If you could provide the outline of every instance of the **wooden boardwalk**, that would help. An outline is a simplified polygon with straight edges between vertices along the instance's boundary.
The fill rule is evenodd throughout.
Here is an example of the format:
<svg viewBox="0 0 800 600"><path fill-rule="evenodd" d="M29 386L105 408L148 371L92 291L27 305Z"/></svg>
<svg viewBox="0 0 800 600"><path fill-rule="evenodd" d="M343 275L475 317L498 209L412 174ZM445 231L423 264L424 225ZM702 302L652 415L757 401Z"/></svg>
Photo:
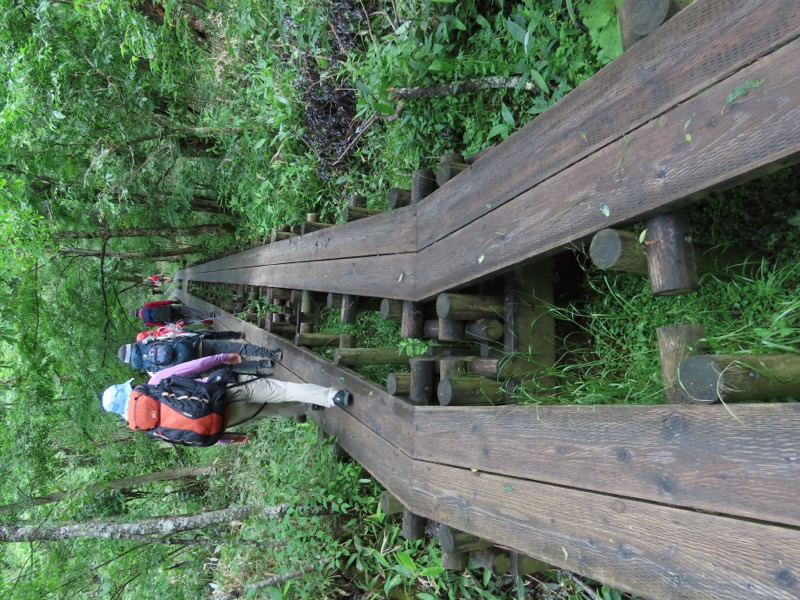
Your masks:
<svg viewBox="0 0 800 600"><path fill-rule="evenodd" d="M721 405L444 407L413 405L308 350L238 319L224 318L221 325L244 333L250 342L281 347L285 356L274 372L279 378L348 387L356 396L352 408L313 413L311 417L413 513L647 598L800 599L800 476L800 408L795 404L742 404L729 411ZM200 307L210 306L188 293L188 282L231 283L421 301L550 255L601 229L658 214L689 201L705 190L729 186L800 159L800 8L796 0L698 0L546 112L419 204L255 249L181 271L184 302ZM746 82L763 81L746 96L729 102L731 91Z"/></svg>

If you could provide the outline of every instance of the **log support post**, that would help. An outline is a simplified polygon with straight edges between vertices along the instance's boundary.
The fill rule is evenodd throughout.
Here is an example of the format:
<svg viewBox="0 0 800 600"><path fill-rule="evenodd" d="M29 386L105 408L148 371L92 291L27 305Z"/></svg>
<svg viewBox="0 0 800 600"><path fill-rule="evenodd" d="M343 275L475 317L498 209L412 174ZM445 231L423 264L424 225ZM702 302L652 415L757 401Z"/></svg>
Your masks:
<svg viewBox="0 0 800 600"><path fill-rule="evenodd" d="M429 195L437 188L436 175L431 171L427 169L421 169L413 172L412 177L412 181L410 201L411 204L416 204Z"/></svg>
<svg viewBox="0 0 800 600"><path fill-rule="evenodd" d="M412 403L422 405L426 405L433 404L433 400L435 391L435 367L436 359L431 357L423 356L418 357L413 357L409 359L410 374L409 393L409 398Z"/></svg>
<svg viewBox="0 0 800 600"><path fill-rule="evenodd" d="M765 355L707 355L689 356L680 365L678 375L678 384L692 401L702 403L749 401L776 398L790 397L800 400L800 354L767 354Z"/></svg>
<svg viewBox="0 0 800 600"><path fill-rule="evenodd" d="M502 404L507 401L500 383L483 377L457 377L450 379L440 379L437 389L439 404L443 406L473 406Z"/></svg>
<svg viewBox="0 0 800 600"><path fill-rule="evenodd" d="M392 187L388 193L388 204L390 209L393 210L407 206L411 204L411 190Z"/></svg>
<svg viewBox="0 0 800 600"><path fill-rule="evenodd" d="M436 180L439 187L444 185L463 171L469 169L469 165L465 161L463 156L459 154L446 154L441 157L436 176Z"/></svg>
<svg viewBox="0 0 800 600"><path fill-rule="evenodd" d="M657 329L660 358L666 401L671 404L679 404L690 403L692 400L678 384L678 373L679 367L683 360L691 356L705 353L708 349L705 340L706 334L704 326L700 324L665 325Z"/></svg>
<svg viewBox="0 0 800 600"><path fill-rule="evenodd" d="M404 510L404 506L392 493L385 489L381 494L380 501L381 510L384 515L390 515L399 513Z"/></svg>
<svg viewBox="0 0 800 600"><path fill-rule="evenodd" d="M410 358L404 353L394 348L339 348L334 350L333 359L333 364L341 366L354 366L378 364L406 364Z"/></svg>
<svg viewBox="0 0 800 600"><path fill-rule="evenodd" d="M342 209L343 221L349 222L361 219L380 214L385 211L352 206L347 205Z"/></svg>
<svg viewBox="0 0 800 600"><path fill-rule="evenodd" d="M390 395L397 396L408 396L410 391L411 376L410 373L390 373L387 377L387 391Z"/></svg>
<svg viewBox="0 0 800 600"><path fill-rule="evenodd" d="M518 378L533 376L534 380L540 388L547 390L555 386L555 377L548 373L555 365L555 321L549 310L554 304L554 288L553 265L551 259L545 259L536 263L516 269L505 275L504 283L505 317L504 350L513 356L502 364L501 377L511 376Z"/></svg>
<svg viewBox="0 0 800 600"><path fill-rule="evenodd" d="M694 257L694 249L689 233L689 227L683 218L676 215L664 215L648 220L645 225L647 229L645 241L647 261L652 293L656 296L672 296L696 292L698 288L698 277Z"/></svg>
<svg viewBox="0 0 800 600"><path fill-rule="evenodd" d="M397 320L401 319L403 311L403 302L398 300L386 299L381 300L380 313L384 320Z"/></svg>
<svg viewBox="0 0 800 600"><path fill-rule="evenodd" d="M401 338L408 339L408 338L419 339L423 337L424 333L424 311L423 306L420 302L407 301L403 301L401 317Z"/></svg>

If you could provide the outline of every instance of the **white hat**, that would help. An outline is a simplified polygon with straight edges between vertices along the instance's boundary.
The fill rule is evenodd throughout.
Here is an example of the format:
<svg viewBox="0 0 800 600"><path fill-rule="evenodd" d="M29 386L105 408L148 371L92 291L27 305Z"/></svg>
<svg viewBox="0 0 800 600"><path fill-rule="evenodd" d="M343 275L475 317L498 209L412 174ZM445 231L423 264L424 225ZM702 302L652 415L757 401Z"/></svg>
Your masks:
<svg viewBox="0 0 800 600"><path fill-rule="evenodd" d="M112 412L120 415L123 419L127 419L127 415L129 398L133 390L131 383L134 379L132 378L122 384L119 384L108 387L103 393L101 397L101 402L104 410L108 412Z"/></svg>

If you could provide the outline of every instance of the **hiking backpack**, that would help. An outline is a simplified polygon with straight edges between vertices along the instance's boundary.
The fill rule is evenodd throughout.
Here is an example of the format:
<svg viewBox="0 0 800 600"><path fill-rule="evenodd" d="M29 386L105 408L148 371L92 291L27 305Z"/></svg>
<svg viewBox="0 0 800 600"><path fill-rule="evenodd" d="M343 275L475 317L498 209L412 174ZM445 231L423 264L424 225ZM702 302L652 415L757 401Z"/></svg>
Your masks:
<svg viewBox="0 0 800 600"><path fill-rule="evenodd" d="M148 343L142 342L132 344L131 351L130 364L134 369L143 370L151 374L172 366L177 365L200 357L200 350L201 336L185 335L169 340L156 340Z"/></svg>
<svg viewBox="0 0 800 600"><path fill-rule="evenodd" d="M173 316L174 314L172 305L161 305L163 306L149 307L151 308L146 307L142 309L142 318L145 323L169 323L175 320Z"/></svg>
<svg viewBox="0 0 800 600"><path fill-rule="evenodd" d="M226 399L227 388L237 386L236 377L230 367L214 371L205 383L187 377L175 376L164 379L157 385L141 384L134 388L129 399L127 419L130 428L141 431L154 438L180 445L195 446L210 446L216 444L224 433L228 423L229 408Z"/></svg>

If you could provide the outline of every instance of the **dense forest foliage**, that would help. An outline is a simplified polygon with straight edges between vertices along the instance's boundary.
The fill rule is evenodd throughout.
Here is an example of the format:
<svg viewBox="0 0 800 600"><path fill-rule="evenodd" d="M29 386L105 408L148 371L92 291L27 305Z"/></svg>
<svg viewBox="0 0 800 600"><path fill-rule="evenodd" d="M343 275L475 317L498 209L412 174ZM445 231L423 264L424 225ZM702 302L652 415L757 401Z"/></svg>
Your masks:
<svg viewBox="0 0 800 600"><path fill-rule="evenodd" d="M81 597L197 598L263 583L247 595L268 597L498 597L536 592L544 597L581 598L587 583L560 571L543 582L492 581L477 571L458 576L442 571L436 548L400 540L397 523L379 513L376 483L356 465L336 463L308 425L261 422L247 446L180 451L134 434L99 408L98 395L107 386L136 376L116 359L116 349L142 328L126 312L149 299L142 277L263 239L275 225L298 223L311 210L334 222L350 193L361 193L372 207L383 207L388 187L408 184L412 169L428 166L445 151L469 155L509 136L621 52L614 0L394 0L390 1L248 0L0 0L1 95L0 112L0 234L5 248L0 263L0 446L6 454L0 491L0 593L5 598ZM770 215L752 217L749 231L765 231L764 248L786 264L797 241L796 193L785 176L781 183L789 201L764 208ZM777 294L760 305L765 319L781 314L785 335L764 338L782 346L792 345L794 310ZM785 272L753 282L751 293L796 286L797 272ZM187 513L198 519L182 529L169 519ZM309 574L283 581L269 577L305 568ZM726 221L732 213L723 208L707 215L709 222ZM727 241L733 227L714 230L714 242ZM605 600L621 596L599 584L592 584ZM647 294L624 278L638 303ZM490 88L467 92L470 82L489 82ZM614 278L598 278L597 289L613 287ZM735 200L739 209L750 201L746 194ZM676 304L675 314L693 310ZM264 511L283 506L272 518Z"/></svg>

